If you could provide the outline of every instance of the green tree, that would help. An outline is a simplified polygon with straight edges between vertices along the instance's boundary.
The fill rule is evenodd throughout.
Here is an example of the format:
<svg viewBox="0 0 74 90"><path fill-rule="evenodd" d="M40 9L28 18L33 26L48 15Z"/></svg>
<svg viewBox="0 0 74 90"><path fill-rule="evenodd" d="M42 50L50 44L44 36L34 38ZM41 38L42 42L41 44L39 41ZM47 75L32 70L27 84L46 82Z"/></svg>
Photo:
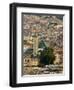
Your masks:
<svg viewBox="0 0 74 90"><path fill-rule="evenodd" d="M53 49L51 48L45 48L44 50L40 52L40 64L45 65L53 64L54 59L55 61L55 56L53 52Z"/></svg>

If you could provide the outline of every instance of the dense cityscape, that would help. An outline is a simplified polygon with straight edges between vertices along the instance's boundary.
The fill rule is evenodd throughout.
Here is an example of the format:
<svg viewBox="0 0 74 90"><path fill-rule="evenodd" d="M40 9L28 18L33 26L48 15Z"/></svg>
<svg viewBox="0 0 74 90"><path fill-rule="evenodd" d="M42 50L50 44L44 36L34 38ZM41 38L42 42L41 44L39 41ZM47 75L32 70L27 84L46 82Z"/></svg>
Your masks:
<svg viewBox="0 0 74 90"><path fill-rule="evenodd" d="M22 19L23 17L22 21L23 33L23 56L22 75L29 75L46 74L58 74L63 72L63 16L61 15L40 15L30 14L32 15L28 14L22 14Z"/></svg>

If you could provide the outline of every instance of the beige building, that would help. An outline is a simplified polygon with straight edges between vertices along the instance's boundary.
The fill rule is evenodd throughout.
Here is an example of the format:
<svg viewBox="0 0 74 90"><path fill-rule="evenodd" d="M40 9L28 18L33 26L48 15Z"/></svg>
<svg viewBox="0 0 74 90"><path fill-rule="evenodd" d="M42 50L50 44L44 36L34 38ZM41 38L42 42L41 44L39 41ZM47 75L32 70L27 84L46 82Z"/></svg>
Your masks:
<svg viewBox="0 0 74 90"><path fill-rule="evenodd" d="M54 64L62 64L63 62L63 49L58 48L56 49L57 48L54 49L55 59Z"/></svg>
<svg viewBox="0 0 74 90"><path fill-rule="evenodd" d="M25 74L31 74L31 72L35 71L33 70L39 68L37 67L39 63L39 62L38 58L31 58L29 54L29 56L27 55L23 60L23 70L22 74L24 75Z"/></svg>
<svg viewBox="0 0 74 90"><path fill-rule="evenodd" d="M56 57L54 63L55 64L59 64L60 62L60 55L57 53L56 52L55 57Z"/></svg>
<svg viewBox="0 0 74 90"><path fill-rule="evenodd" d="M39 61L38 58L36 58L26 57L27 58L24 58L23 62L25 67L26 66L37 66L39 62L37 61Z"/></svg>

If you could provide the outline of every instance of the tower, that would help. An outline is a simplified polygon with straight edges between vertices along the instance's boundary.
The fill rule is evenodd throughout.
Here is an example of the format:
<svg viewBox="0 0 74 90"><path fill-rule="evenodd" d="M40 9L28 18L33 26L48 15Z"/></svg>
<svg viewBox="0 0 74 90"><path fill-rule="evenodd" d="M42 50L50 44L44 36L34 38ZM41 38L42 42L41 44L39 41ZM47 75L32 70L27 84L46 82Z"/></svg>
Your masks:
<svg viewBox="0 0 74 90"><path fill-rule="evenodd" d="M38 51L38 35L36 33L33 37L33 55L36 56Z"/></svg>

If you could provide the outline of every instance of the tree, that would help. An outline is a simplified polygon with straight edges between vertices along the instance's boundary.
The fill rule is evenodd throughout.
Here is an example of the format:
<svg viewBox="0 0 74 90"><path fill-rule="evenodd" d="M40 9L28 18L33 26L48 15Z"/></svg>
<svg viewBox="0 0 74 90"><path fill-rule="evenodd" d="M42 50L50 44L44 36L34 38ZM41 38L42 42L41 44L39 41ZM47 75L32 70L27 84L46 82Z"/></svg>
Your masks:
<svg viewBox="0 0 74 90"><path fill-rule="evenodd" d="M55 56L53 52L53 49L51 48L45 48L44 50L40 52L40 64L45 65L53 64L54 59L55 61Z"/></svg>

